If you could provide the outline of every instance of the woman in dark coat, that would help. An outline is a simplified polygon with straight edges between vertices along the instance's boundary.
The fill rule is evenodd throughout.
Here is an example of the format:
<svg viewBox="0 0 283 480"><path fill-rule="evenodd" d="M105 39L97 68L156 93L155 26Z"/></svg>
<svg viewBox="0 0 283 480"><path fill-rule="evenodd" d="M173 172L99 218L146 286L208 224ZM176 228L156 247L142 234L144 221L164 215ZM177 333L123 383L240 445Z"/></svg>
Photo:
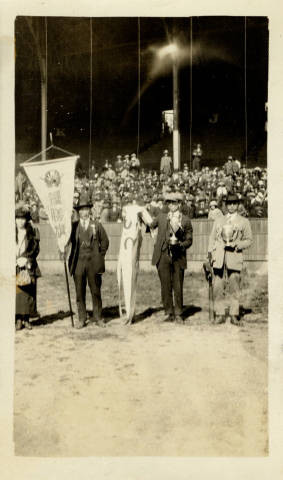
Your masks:
<svg viewBox="0 0 283 480"><path fill-rule="evenodd" d="M42 275L41 274L36 259L39 252L39 238L36 234L35 230L29 222L30 216L29 212L22 208L18 208L15 215L16 219L16 275L25 270L29 273L30 279L30 283L22 286L16 284L16 330L19 330L24 327L30 329L32 328L29 320L31 313L35 311L36 289L36 278Z"/></svg>

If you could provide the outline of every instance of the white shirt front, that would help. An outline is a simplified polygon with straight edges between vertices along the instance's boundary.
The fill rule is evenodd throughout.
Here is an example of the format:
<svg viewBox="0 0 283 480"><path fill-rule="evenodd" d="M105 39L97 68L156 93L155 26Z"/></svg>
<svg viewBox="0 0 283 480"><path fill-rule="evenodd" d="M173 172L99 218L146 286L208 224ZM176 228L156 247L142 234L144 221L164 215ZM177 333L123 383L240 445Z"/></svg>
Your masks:
<svg viewBox="0 0 283 480"><path fill-rule="evenodd" d="M90 219L88 217L87 219L83 220L85 219L80 219L80 223L83 229L86 230L87 230L87 229L89 226Z"/></svg>
<svg viewBox="0 0 283 480"><path fill-rule="evenodd" d="M232 214L227 213L226 217L230 220L234 220L236 218L237 214L237 212L235 212Z"/></svg>
<svg viewBox="0 0 283 480"><path fill-rule="evenodd" d="M20 257L22 252L25 250L25 244L24 240L26 235L26 230L25 228L23 229L18 229L18 241L16 244L16 257Z"/></svg>

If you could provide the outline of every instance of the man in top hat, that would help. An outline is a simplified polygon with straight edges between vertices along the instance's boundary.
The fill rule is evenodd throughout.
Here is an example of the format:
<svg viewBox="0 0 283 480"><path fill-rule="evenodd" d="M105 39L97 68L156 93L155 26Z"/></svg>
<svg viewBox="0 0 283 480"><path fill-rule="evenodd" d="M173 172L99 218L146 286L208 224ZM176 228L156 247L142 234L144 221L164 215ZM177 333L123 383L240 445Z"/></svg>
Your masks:
<svg viewBox="0 0 283 480"><path fill-rule="evenodd" d="M175 321L178 323L183 323L182 313L183 309L183 291L184 271L187 266L186 251L192 244L192 224L188 217L182 214L180 210L183 198L182 193L166 193L165 200L168 205L169 213L160 212L156 218L151 223L150 228L154 228L158 227L158 232L152 259L152 264L156 266L160 280L161 286L161 295L166 317L165 321ZM174 294L174 303L173 300L173 292Z"/></svg>
<svg viewBox="0 0 283 480"><path fill-rule="evenodd" d="M218 217L215 221L210 235L208 249L208 258L213 268L214 274L214 310L215 318L214 323L218 324L226 322L225 311L226 307L230 307L230 313L231 323L235 325L241 325L239 314L240 286L240 274L243 268L243 251L251 245L252 241L252 235L251 226L249 220L243 217L238 213L239 199L236 195L228 195L226 202L228 213L222 217ZM227 293L226 279L230 291ZM224 295L224 286L225 288L225 298Z"/></svg>
<svg viewBox="0 0 283 480"><path fill-rule="evenodd" d="M87 314L86 309L86 286L88 282L91 293L93 306L93 321L95 321L101 326L103 325L102 314L102 304L101 293L102 275L105 271L105 263L104 259L109 245L108 237L102 225L96 220L91 220L90 214L92 206L92 202L86 193L82 193L78 203L75 207L78 212L79 219L72 223L72 229L69 242L71 246L71 250L68 262L70 274L74 279L79 320L77 324L77 328L85 327Z"/></svg>
<svg viewBox="0 0 283 480"><path fill-rule="evenodd" d="M168 176L171 175L172 171L172 160L171 156L168 155L168 150L164 150L163 155L161 159L160 168L160 173Z"/></svg>

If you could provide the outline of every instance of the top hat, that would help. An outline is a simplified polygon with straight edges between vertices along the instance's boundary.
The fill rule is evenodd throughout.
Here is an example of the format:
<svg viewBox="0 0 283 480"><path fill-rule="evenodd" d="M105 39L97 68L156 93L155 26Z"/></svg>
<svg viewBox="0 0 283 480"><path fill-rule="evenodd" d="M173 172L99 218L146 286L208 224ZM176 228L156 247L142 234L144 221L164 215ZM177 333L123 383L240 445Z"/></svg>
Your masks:
<svg viewBox="0 0 283 480"><path fill-rule="evenodd" d="M238 203L240 202L240 198L236 195L232 194L229 194L227 197L226 201L226 205L228 203Z"/></svg>
<svg viewBox="0 0 283 480"><path fill-rule="evenodd" d="M79 199L78 203L74 208L78 210L82 208L92 208L93 204L90 197L87 193L83 192L82 192Z"/></svg>
<svg viewBox="0 0 283 480"><path fill-rule="evenodd" d="M15 218L23 218L27 220L27 221L31 219L30 213L27 209L22 207L17 207L15 211Z"/></svg>

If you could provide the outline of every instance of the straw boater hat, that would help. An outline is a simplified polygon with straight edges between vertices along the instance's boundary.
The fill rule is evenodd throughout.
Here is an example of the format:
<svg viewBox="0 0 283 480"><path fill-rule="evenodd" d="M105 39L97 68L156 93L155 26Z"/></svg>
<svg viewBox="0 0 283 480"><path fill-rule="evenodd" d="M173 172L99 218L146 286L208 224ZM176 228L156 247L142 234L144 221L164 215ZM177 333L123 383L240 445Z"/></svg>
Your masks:
<svg viewBox="0 0 283 480"><path fill-rule="evenodd" d="M176 202L180 201L178 197L178 193L172 192L167 192L164 197L166 203L167 202Z"/></svg>
<svg viewBox="0 0 283 480"><path fill-rule="evenodd" d="M93 204L90 197L87 193L83 192L82 192L80 196L78 204L77 205L76 204L74 208L78 210L82 208L92 208Z"/></svg>
<svg viewBox="0 0 283 480"><path fill-rule="evenodd" d="M182 202L184 200L184 196L183 193L179 192L177 192L176 191L175 196L177 200L177 201Z"/></svg>

